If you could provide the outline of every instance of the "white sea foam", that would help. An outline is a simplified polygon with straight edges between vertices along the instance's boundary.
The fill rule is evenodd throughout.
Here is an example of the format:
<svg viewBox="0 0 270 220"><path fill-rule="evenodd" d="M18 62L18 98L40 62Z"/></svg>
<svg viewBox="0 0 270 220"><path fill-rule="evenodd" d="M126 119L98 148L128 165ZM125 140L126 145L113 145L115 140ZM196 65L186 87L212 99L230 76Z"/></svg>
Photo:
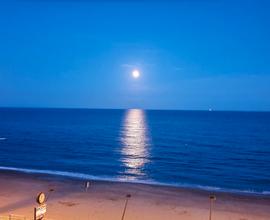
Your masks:
<svg viewBox="0 0 270 220"><path fill-rule="evenodd" d="M175 187L179 187L191 189L198 189L206 191L219 192L226 192L240 194L266 195L270 195L270 191L264 191L260 192L252 190L227 189L218 187L210 186L206 186L193 184L171 183L164 183L148 180L126 180L125 178L121 177L114 177L116 178L108 177L99 177L92 175L81 173L63 171L44 170L32 169L22 168L8 167L0 166L0 170L11 171L26 173L39 174L67 177L77 179L89 179L101 181L120 182L133 183L137 183L151 185L170 186Z"/></svg>

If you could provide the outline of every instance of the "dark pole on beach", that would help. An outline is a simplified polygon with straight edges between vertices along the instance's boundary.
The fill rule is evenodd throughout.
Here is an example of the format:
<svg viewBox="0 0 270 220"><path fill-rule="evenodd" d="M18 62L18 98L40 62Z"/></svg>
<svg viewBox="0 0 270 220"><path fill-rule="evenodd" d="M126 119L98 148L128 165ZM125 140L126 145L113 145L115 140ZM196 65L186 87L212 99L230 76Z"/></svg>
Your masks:
<svg viewBox="0 0 270 220"><path fill-rule="evenodd" d="M49 192L48 195L46 199L46 203L47 202L52 192L54 192L54 189L52 187L50 190L49 188Z"/></svg>
<svg viewBox="0 0 270 220"><path fill-rule="evenodd" d="M210 202L210 206L209 219L210 220L212 219L212 210L213 206L212 208L213 204L213 203L216 199L215 195L211 195L209 196Z"/></svg>
<svg viewBox="0 0 270 220"><path fill-rule="evenodd" d="M124 220L126 210L129 198L131 198L131 195L129 194L127 194L126 197L125 207L124 208L121 220Z"/></svg>

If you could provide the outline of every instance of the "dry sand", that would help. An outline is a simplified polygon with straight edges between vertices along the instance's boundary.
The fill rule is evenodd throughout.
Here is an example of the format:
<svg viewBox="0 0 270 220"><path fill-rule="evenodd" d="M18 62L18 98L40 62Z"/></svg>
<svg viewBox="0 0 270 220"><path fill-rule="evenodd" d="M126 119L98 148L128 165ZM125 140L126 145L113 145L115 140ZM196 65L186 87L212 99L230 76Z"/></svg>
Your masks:
<svg viewBox="0 0 270 220"><path fill-rule="evenodd" d="M33 219L33 211L36 204L35 197L40 191L50 194L47 203L47 210L46 219L63 220L121 220L127 194L131 195L127 205L125 216L125 220L182 220L209 220L209 196L212 192L171 187L147 185L143 184L120 183L96 181L92 181L87 193L84 187L85 181L79 180L47 176L34 175L11 172L6 172L0 171L0 215L16 214L25 216L29 219ZM270 220L270 196L241 195L225 193L214 193L217 199L214 205L212 220ZM54 192L48 193L51 188Z"/></svg>

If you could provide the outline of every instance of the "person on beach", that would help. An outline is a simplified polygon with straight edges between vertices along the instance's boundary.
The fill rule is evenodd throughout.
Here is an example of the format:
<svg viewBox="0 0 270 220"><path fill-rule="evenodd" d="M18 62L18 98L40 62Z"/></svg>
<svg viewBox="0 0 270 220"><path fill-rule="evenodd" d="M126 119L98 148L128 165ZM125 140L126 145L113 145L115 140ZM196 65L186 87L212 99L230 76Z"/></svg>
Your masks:
<svg viewBox="0 0 270 220"><path fill-rule="evenodd" d="M88 181L86 181L85 184L85 191L87 191L90 186L90 182Z"/></svg>

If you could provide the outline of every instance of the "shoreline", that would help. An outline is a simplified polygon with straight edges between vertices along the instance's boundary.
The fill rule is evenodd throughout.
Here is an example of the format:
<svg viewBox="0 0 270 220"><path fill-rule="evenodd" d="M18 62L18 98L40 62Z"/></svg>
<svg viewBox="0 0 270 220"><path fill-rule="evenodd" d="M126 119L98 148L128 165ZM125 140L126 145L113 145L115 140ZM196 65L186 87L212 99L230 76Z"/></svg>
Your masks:
<svg viewBox="0 0 270 220"><path fill-rule="evenodd" d="M35 197L40 191L50 194L48 202L48 218L53 219L72 219L79 215L79 219L120 219L121 213L127 194L131 195L130 203L133 205L128 207L127 211L128 219L177 219L181 216L182 219L208 219L209 209L209 195L214 194L217 198L213 215L218 219L235 219L239 220L256 219L270 219L270 196L245 195L223 192L215 192L196 189L189 189L177 187L153 185L138 183L112 182L108 181L90 180L90 188L86 191L84 187L85 180L63 177L57 177L50 175L22 173L7 171L0 171L0 215L15 214L23 215L29 218L33 216L33 208L36 204ZM51 193L48 193L50 189L55 190Z"/></svg>
<svg viewBox="0 0 270 220"><path fill-rule="evenodd" d="M88 174L70 172L64 171L42 170L22 168L6 167L0 166L0 173L11 173L9 174L15 173L18 175L26 175L44 177L49 177L57 179L71 179L84 181L91 180L89 181L102 182L122 183L131 184L138 184L154 186L167 187L188 190L200 191L212 193L223 193L235 195L241 195L270 198L270 191L257 192L249 190L227 189L213 186L209 186L186 184L179 184L161 183L153 181L143 181L137 180L133 181L129 180L108 178L104 177L98 177Z"/></svg>

